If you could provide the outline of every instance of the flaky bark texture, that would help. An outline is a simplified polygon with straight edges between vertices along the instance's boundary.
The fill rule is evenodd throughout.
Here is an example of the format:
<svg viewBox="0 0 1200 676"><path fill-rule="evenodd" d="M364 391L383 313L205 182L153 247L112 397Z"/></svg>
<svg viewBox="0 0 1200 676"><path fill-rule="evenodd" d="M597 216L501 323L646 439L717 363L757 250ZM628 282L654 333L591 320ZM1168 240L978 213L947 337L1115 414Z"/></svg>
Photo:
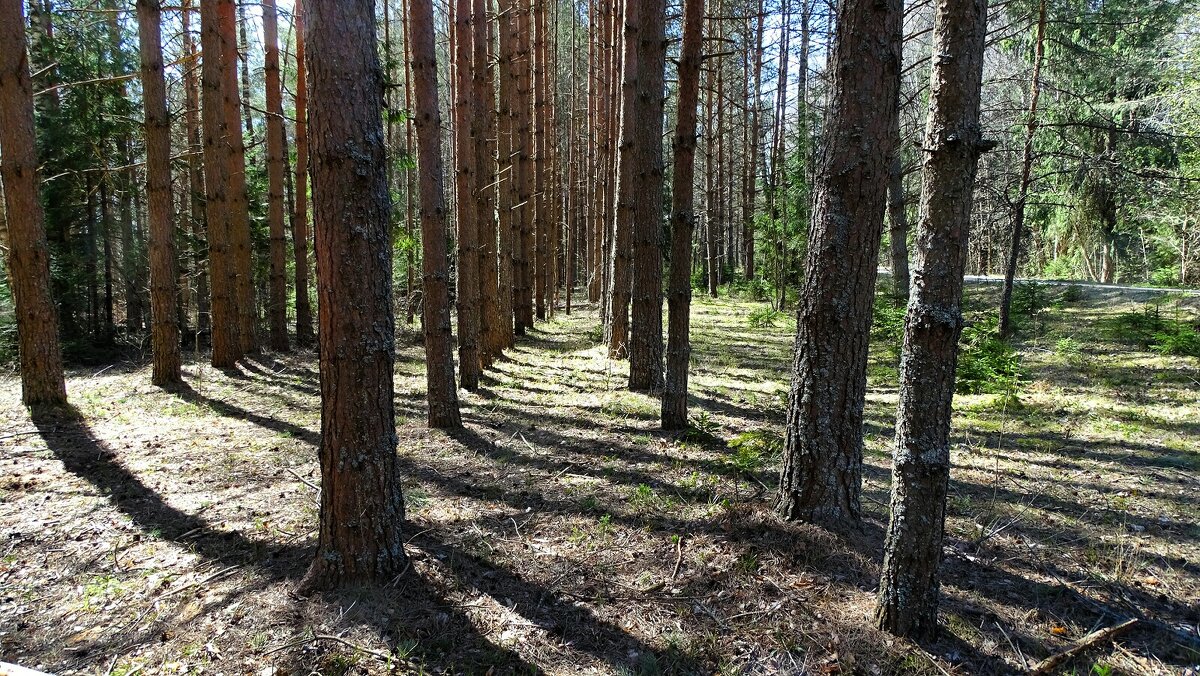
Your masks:
<svg viewBox="0 0 1200 676"><path fill-rule="evenodd" d="M393 401L394 331L391 291L392 260L383 125L383 76L377 53L373 0L347 0L335 3L314 2L308 9L308 69L311 79L312 175L317 189L313 198L317 261L322 427L319 453L322 473L318 551L304 581L307 587L327 587L347 583L389 581L407 568L401 531L404 511L396 460L397 443Z"/></svg>
<svg viewBox="0 0 1200 676"><path fill-rule="evenodd" d="M478 390L481 374L480 343L481 324L478 231L478 211L475 199L478 188L476 146L478 140L474 107L480 103L476 99L471 76L473 55L472 12L471 0L455 0L455 20L453 26L453 51L455 82L455 104L453 108L456 164L455 181L457 217L457 283L456 290L459 369L461 386L469 390Z"/></svg>
<svg viewBox="0 0 1200 676"><path fill-rule="evenodd" d="M629 350L630 367L629 388L635 391L658 391L663 386L663 328L662 323L663 283L663 162L662 141L664 122L663 98L666 56L666 4L664 0L645 0L642 4L642 24L639 36L637 114L634 130L636 135L635 160L637 198L632 226L633 252L631 315Z"/></svg>
<svg viewBox="0 0 1200 676"><path fill-rule="evenodd" d="M304 0L296 0L294 13L295 29L296 77L295 108L295 131L296 153L294 210L292 224L295 278L296 338L298 345L305 347L312 345L314 341L311 303L309 295L308 230L308 181L307 82L304 32L305 6Z"/></svg>
<svg viewBox="0 0 1200 676"><path fill-rule="evenodd" d="M949 438L959 337L962 329L961 305L975 178L979 155L990 146L982 140L979 123L981 79L987 15L987 0L939 0L936 6L930 105L923 149L922 186L914 282L906 320L900 374L900 393L891 500L891 517L885 542L883 570L875 618L882 629L920 641L932 640L937 633L938 571L942 556L946 498L950 466Z"/></svg>
<svg viewBox="0 0 1200 676"><path fill-rule="evenodd" d="M38 192L38 163L36 151L33 98L21 0L0 0L0 175L3 181L9 243L8 270L15 306L22 382L22 402L28 406L66 403L66 392L58 336L57 319L50 292L49 251L44 226L44 214Z"/></svg>
<svg viewBox="0 0 1200 676"><path fill-rule="evenodd" d="M610 358L623 359L628 356L629 343L629 314L632 286L631 252L633 224L640 187L636 183L638 169L635 151L637 136L636 130L639 87L639 33L643 28L642 2L632 0L626 3L623 19L623 63L620 111L620 124L615 211L615 229L611 244L611 271L609 275L607 292L609 312L604 334Z"/></svg>
<svg viewBox="0 0 1200 676"><path fill-rule="evenodd" d="M262 0L262 10L265 51L264 71L265 81L268 187L268 219L270 238L270 272L269 295L267 311L270 330L269 336L271 350L288 351L286 257L284 189L285 179L284 157L286 153L278 43L278 24L275 0Z"/></svg>
<svg viewBox="0 0 1200 676"><path fill-rule="evenodd" d="M831 82L825 141L816 182L804 287L799 300L797 335L787 419L786 449L776 510L782 517L820 522L857 521L860 516L863 411L865 396L867 355L874 288L883 223L895 106L878 104L895 99L901 55L891 37L903 11L899 0L843 0L829 69Z"/></svg>
<svg viewBox="0 0 1200 676"><path fill-rule="evenodd" d="M663 429L684 429L687 424L687 398L690 355L690 323L692 238L695 220L693 183L697 140L697 111L699 91L704 14L704 0L686 0L684 7L683 39L678 69L679 96L676 131L673 143L674 169L672 178L671 257L668 301L669 329L666 358L666 380L661 409Z"/></svg>
<svg viewBox="0 0 1200 676"><path fill-rule="evenodd" d="M516 237L515 232L517 219L515 207L519 199L519 167L515 157L516 140L515 135L516 125L514 104L518 82L516 58L516 6L514 0L498 0L499 17L498 81L497 140L499 166L498 187L498 294L497 298L498 330L502 349L512 347L514 340L514 291L517 273L515 256Z"/></svg>
<svg viewBox="0 0 1200 676"><path fill-rule="evenodd" d="M437 428L455 428L461 426L454 372L447 269L446 212L443 195L443 165L441 155L441 121L438 102L436 51L432 0L410 0L409 35L414 92L420 178L420 204L422 231L424 308L423 317L426 355L428 414L429 426Z"/></svg>
<svg viewBox="0 0 1200 676"><path fill-rule="evenodd" d="M137 0L137 10L145 121L147 213L149 232L151 312L152 384L169 387L181 384L180 332L177 320L176 255L172 219L173 215L170 158L170 122L167 105L160 30L161 14L160 0Z"/></svg>
<svg viewBox="0 0 1200 676"><path fill-rule="evenodd" d="M229 133L223 98L222 34L218 26L218 0L200 3L202 66L202 113L205 201L209 253L212 327L212 366L219 368L231 368L242 355L236 301L228 190L231 167ZM240 128L235 125L234 134Z"/></svg>

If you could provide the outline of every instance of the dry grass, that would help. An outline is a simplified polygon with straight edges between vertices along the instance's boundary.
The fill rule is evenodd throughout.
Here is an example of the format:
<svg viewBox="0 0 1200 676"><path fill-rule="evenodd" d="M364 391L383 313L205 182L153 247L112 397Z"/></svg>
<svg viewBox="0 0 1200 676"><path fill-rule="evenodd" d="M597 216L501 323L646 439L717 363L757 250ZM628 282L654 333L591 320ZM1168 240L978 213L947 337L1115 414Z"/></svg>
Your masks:
<svg viewBox="0 0 1200 676"><path fill-rule="evenodd" d="M414 573L389 586L300 599L293 591L313 546L315 455L319 416L316 364L311 356L265 357L226 374L194 363L186 367L189 390L173 395L151 388L142 364L74 374L68 383L75 411L33 420L20 406L17 381L0 379L0 650L0 658L63 673L490 673L915 673L1010 673L1068 646L1092 630L1131 616L1144 617L1141 627L1071 666L1077 673L1179 673L1198 662L1200 375L1195 359L1169 359L1108 341L1100 327L1117 305L1097 298L1050 311L1039 332L1023 339L1026 380L1017 397L959 396L945 566L944 639L920 649L870 628L889 481L887 451L896 401L892 364L876 357L867 412L866 520L861 532L837 533L779 522L770 512L789 369L792 320L752 329L749 302L702 300L695 309L693 431L679 439L656 430L657 401L621 390L625 365L608 361L589 335L596 317L588 311L544 323L488 375L483 392L464 396L466 429L452 436L424 429L422 352L413 339L401 341L396 393ZM986 304L991 292L976 290L972 302ZM1070 336L1082 349L1055 349Z"/></svg>

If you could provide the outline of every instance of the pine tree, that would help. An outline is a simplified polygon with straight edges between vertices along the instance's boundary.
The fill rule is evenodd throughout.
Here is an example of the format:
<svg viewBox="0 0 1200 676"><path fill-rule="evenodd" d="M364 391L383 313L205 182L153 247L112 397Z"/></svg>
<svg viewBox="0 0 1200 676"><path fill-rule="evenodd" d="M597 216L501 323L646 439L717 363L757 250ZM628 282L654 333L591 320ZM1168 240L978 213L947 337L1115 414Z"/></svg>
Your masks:
<svg viewBox="0 0 1200 676"><path fill-rule="evenodd" d="M377 52L373 0L350 0L335 3L315 2L310 5L307 64L311 79L312 176L320 189L313 194L319 301L322 421L319 454L322 474L317 552L302 586L320 588L349 583L388 582L408 569L401 527L405 516L397 465L397 441L393 399L394 335L391 282L392 254L385 149L376 141L382 138L383 78Z"/></svg>
<svg viewBox="0 0 1200 676"><path fill-rule="evenodd" d="M823 522L856 521L860 518L862 455L862 418L865 398L867 353L887 186L885 179L893 145L893 105L884 103L883 112L862 102L895 100L900 62L899 46L891 38L903 12L899 0L847 0L842 4L829 66L831 80L824 150L817 176L803 291L799 300L792 382L788 403L784 461L776 510L785 518Z"/></svg>
<svg viewBox="0 0 1200 676"><path fill-rule="evenodd" d="M25 24L21 0L0 0L0 176L3 182L9 244L8 272L15 304L22 383L22 401L26 406L66 404L66 392L58 334L58 325L50 290L50 260L44 224L44 215L38 193L38 168L34 120L34 103L24 31Z"/></svg>
<svg viewBox="0 0 1200 676"><path fill-rule="evenodd" d="M456 428L461 426L454 372L447 269L446 216L443 194L443 166L441 156L441 117L439 113L434 19L431 0L410 0L409 31L408 40L413 78L420 178L420 205L422 228L424 309L423 320L426 354L428 421L433 428Z"/></svg>
<svg viewBox="0 0 1200 676"><path fill-rule="evenodd" d="M921 209L918 226L916 272L906 322L900 374L900 397L892 478L891 508L876 615L880 628L917 640L932 640L937 633L938 571L941 562L950 464L950 429L959 338L962 330L961 302L978 158L993 145L983 140L980 125L980 94L987 27L987 0L944 0L937 4L934 38L930 105L923 150Z"/></svg>
<svg viewBox="0 0 1200 676"><path fill-rule="evenodd" d="M181 383L180 330L177 322L176 251L174 239L170 157L170 121L167 103L161 41L161 0L137 0L137 6L146 143L146 191L148 206L150 256L152 379L154 385L173 388Z"/></svg>

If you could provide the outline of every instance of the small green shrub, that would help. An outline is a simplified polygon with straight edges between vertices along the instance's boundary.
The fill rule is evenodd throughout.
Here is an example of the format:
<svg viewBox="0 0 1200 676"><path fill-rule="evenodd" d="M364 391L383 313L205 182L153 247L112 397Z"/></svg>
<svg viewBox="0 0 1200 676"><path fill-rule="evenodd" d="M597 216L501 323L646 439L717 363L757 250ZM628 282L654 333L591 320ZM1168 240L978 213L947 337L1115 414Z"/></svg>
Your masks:
<svg viewBox="0 0 1200 676"><path fill-rule="evenodd" d="M875 296L871 329L871 338L873 342L881 343L891 362L898 363L903 342L906 308L889 295L880 293Z"/></svg>
<svg viewBox="0 0 1200 676"><path fill-rule="evenodd" d="M774 297L775 293L774 285L762 278L757 278L750 280L737 279L726 286L727 292L731 297L760 302L768 301Z"/></svg>
<svg viewBox="0 0 1200 676"><path fill-rule="evenodd" d="M769 306L762 306L752 310L748 317L748 322L751 328L757 329L774 327L784 317L783 313Z"/></svg>
<svg viewBox="0 0 1200 676"><path fill-rule="evenodd" d="M1054 352L1066 362L1074 364L1082 363L1084 355L1082 346L1078 341L1071 337L1065 337L1059 339L1055 344Z"/></svg>
<svg viewBox="0 0 1200 676"><path fill-rule="evenodd" d="M1064 288L1061 298L1062 302L1067 303L1072 303L1079 302L1083 297L1083 288L1077 284L1071 284Z"/></svg>
<svg viewBox="0 0 1200 676"><path fill-rule="evenodd" d="M956 391L962 394L1011 393L1017 388L1020 378L1020 361L1018 353L1008 342L997 337L998 321L995 317L988 316L968 325L962 332L958 365L956 376Z"/></svg>
<svg viewBox="0 0 1200 676"><path fill-rule="evenodd" d="M1185 356L1200 357L1200 333L1194 328L1178 322L1174 322L1173 330L1159 331L1154 334L1151 349L1161 354L1169 356Z"/></svg>
<svg viewBox="0 0 1200 676"><path fill-rule="evenodd" d="M1029 281L1016 284L1013 290L1012 303L1011 308L1013 317L1019 320L1027 320L1031 325L1034 331L1038 330L1039 323L1045 310L1049 307L1049 300L1046 285L1035 281Z"/></svg>
<svg viewBox="0 0 1200 676"><path fill-rule="evenodd" d="M760 470L768 462L781 454L783 446L783 439L777 435L763 430L758 430L741 433L728 442L729 447L732 452L726 463L743 472L750 473Z"/></svg>
<svg viewBox="0 0 1200 676"><path fill-rule="evenodd" d="M1173 266L1162 267L1155 270L1151 273L1149 282L1152 286L1163 287L1177 287L1181 285L1179 270L1177 266Z"/></svg>

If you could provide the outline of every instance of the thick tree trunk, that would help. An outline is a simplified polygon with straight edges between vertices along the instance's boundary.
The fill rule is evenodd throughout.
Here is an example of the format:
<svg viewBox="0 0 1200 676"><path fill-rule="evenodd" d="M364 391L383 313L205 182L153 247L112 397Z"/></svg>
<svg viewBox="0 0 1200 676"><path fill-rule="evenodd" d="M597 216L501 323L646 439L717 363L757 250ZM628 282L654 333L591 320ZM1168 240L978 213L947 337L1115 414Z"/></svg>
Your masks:
<svg viewBox="0 0 1200 676"><path fill-rule="evenodd" d="M432 0L410 0L409 34L418 144L423 255L424 327L426 355L428 414L429 426L437 428L458 428L461 424L454 373L448 280L446 212L443 189L443 165L441 155L441 120L438 102L437 70Z"/></svg>
<svg viewBox="0 0 1200 676"><path fill-rule="evenodd" d="M1039 2L1039 16L1036 32L1034 57L1022 158L1021 173L1018 196L1013 208L1012 229L999 310L999 332L1002 338L1012 334L1011 311L1012 296L1022 245L1027 197L1032 180L1032 168L1034 156L1034 140L1038 127L1038 109L1041 87L1041 69L1043 61L1047 10L1045 0Z"/></svg>
<svg viewBox="0 0 1200 676"><path fill-rule="evenodd" d="M516 1L512 0L499 0L499 57L498 61L499 91L497 118L497 141L499 165L498 191L498 284L497 311L503 348L512 347L514 338L515 287L518 282L517 249L518 207L520 196L520 167L515 155L518 146L515 102L517 98L518 82Z"/></svg>
<svg viewBox="0 0 1200 676"><path fill-rule="evenodd" d="M642 2L632 0L626 3L623 19L622 46L623 56L618 157L618 179L616 187L615 230L611 245L611 271L608 282L609 318L605 334L609 357L622 360L627 357L629 346L629 315L632 287L631 244L635 211L641 188L637 183L639 169L636 158L637 133L635 126L638 122L639 68L640 34L645 28Z"/></svg>
<svg viewBox="0 0 1200 676"><path fill-rule="evenodd" d="M230 242L232 249L239 338L242 354L255 353L258 349L256 298L254 279L246 174L245 145L240 126L242 121L238 77L237 19L235 2L231 0L213 0L217 4L218 26L221 33L222 95L227 123L230 165L228 191L230 222Z"/></svg>
<svg viewBox="0 0 1200 676"><path fill-rule="evenodd" d="M66 393L55 310L50 292L49 251L44 226L44 215L39 193L32 85L25 40L25 23L20 0L0 0L0 174L2 178L10 248L6 257L16 314L23 403L28 406L66 404Z"/></svg>
<svg viewBox="0 0 1200 676"><path fill-rule="evenodd" d="M308 232L308 174L309 170L307 120L307 77L305 59L304 25L307 0L296 0L294 9L296 68L295 115L295 132L296 152L294 213L292 221L292 228L294 259L296 319L296 342L302 347L311 346L314 341L311 302L309 293Z"/></svg>
<svg viewBox="0 0 1200 676"><path fill-rule="evenodd" d="M946 498L950 467L950 429L959 338L962 328L961 301L978 156L990 146L982 140L979 122L981 81L987 17L987 0L939 0L936 7L933 53L940 56L933 62L930 107L925 138L921 201L913 295L908 308L900 377L900 394L889 525L876 616L880 628L920 641L932 640L937 633L938 571L942 556Z"/></svg>
<svg viewBox="0 0 1200 676"><path fill-rule="evenodd" d="M663 97L666 59L665 0L645 0L641 4L641 22L638 47L637 108L633 132L635 136L634 157L637 195L632 226L633 253L632 288L632 316L630 328L629 353L630 364L629 387L635 391L659 391L663 384L663 328L662 323L663 283L663 155L662 142L664 123Z"/></svg>
<svg viewBox="0 0 1200 676"><path fill-rule="evenodd" d="M687 399L690 356L690 321L692 236L695 222L693 181L697 138L697 116L703 35L704 0L687 0L684 5L683 38L678 69L678 83L679 95L676 132L673 142L674 168L672 176L671 257L668 301L669 329L666 359L666 379L661 412L663 429L678 430L687 426Z"/></svg>
<svg viewBox="0 0 1200 676"><path fill-rule="evenodd" d="M206 218L209 251L212 325L212 366L219 368L231 368L243 354L239 333L233 253L231 246L231 225L229 189L231 166L230 132L224 104L222 45L224 38L218 26L218 7L222 2L232 8L231 0L213 0L200 3L202 63L202 84L203 104L202 115ZM235 125L233 135L240 135L240 128Z"/></svg>
<svg viewBox="0 0 1200 676"><path fill-rule="evenodd" d="M519 236L513 245L520 251L516 256L518 272L514 300L517 335L523 335L534 323L535 230L535 143L533 125L534 114L532 28L532 0L520 0L516 3L517 19L517 49L515 63L518 73L516 107L520 192L518 203L518 222Z"/></svg>
<svg viewBox="0 0 1200 676"><path fill-rule="evenodd" d="M860 516L863 420L870 324L886 196L886 178L891 155L894 106L887 105L882 115L877 102L895 99L901 56L890 37L903 12L900 0L845 0L842 5L829 67L831 80L825 144L815 187L814 209L806 262L806 280L798 305L798 327L787 418L786 449L776 509L785 518L822 522L857 521Z"/></svg>
<svg viewBox="0 0 1200 676"><path fill-rule="evenodd" d="M268 186L268 218L270 238L270 276L268 310L271 350L288 351L286 257L284 187L285 177L284 159L286 148L279 63L278 22L275 0L263 0L262 8L265 55L264 68L265 82Z"/></svg>
<svg viewBox="0 0 1200 676"><path fill-rule="evenodd" d="M496 176L496 111L495 82L491 66L492 44L491 24L488 20L489 0L473 0L473 79L475 106L473 123L477 134L475 148L476 172L478 187L474 201L476 210L479 266L480 356L484 367L490 366L505 347L505 335L502 329L498 303L499 287L498 283L496 199L497 195Z"/></svg>
<svg viewBox="0 0 1200 676"><path fill-rule="evenodd" d="M469 390L478 390L481 374L480 341L480 295L478 228L478 208L475 200L479 186L475 171L477 167L476 146L479 140L474 108L481 103L476 100L471 76L473 48L471 0L456 0L454 28L453 49L455 80L454 132L455 136L457 231L457 285L456 289L459 366L461 386Z"/></svg>
<svg viewBox="0 0 1200 676"><path fill-rule="evenodd" d="M404 507L397 468L397 441L393 401L394 329L391 293L392 253L385 150L382 145L383 77L377 54L373 0L348 0L336 3L312 2L307 28L312 94L312 171L315 184L323 188L314 194L322 400L320 529L316 556L305 578L305 587L318 588L348 583L387 582L408 569L402 534Z"/></svg>
<svg viewBox="0 0 1200 676"><path fill-rule="evenodd" d="M151 310L152 384L164 387L174 387L181 383L180 335L176 307L176 257L173 226L170 155L170 121L167 104L161 41L161 15L160 0L137 0L137 9L145 123L146 161L146 190L148 206L150 264Z"/></svg>

